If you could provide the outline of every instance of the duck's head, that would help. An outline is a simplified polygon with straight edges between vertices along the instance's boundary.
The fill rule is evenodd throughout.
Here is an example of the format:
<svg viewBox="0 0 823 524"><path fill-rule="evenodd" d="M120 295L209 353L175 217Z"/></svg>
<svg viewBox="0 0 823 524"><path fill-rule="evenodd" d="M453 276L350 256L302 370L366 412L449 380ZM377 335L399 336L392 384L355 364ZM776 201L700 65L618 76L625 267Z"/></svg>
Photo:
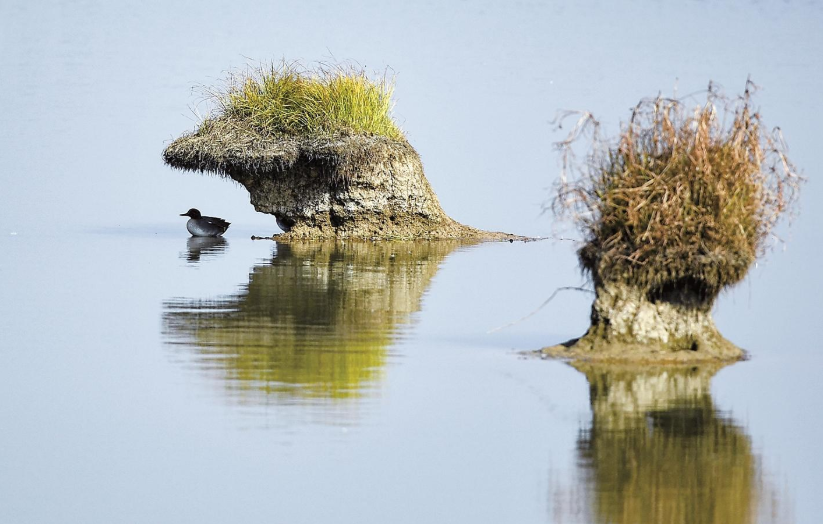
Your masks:
<svg viewBox="0 0 823 524"><path fill-rule="evenodd" d="M187 216L193 219L198 219L202 216L199 210L195 208L191 208L185 213L179 215L182 216Z"/></svg>

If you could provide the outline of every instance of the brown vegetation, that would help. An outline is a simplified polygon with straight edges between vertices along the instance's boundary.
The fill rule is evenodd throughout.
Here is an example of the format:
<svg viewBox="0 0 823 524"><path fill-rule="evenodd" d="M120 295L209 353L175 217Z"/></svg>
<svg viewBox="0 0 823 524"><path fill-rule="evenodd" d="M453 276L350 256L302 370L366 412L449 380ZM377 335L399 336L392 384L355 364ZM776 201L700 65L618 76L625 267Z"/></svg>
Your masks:
<svg viewBox="0 0 823 524"><path fill-rule="evenodd" d="M600 138L597 120L585 113L567 140L558 144L563 156L564 175L552 207L562 218L570 215L584 235L585 243L578 253L582 268L591 274L595 282L616 281L644 289L653 295L686 286L713 300L722 289L741 280L757 257L765 252L777 220L795 204L800 176L788 158L779 128L768 133L752 103L753 84L749 81L743 96L730 101L710 85L705 104L691 109L681 100L659 97L641 100L615 142ZM575 163L572 147L590 130L591 145L583 163Z"/></svg>
<svg viewBox="0 0 823 524"><path fill-rule="evenodd" d="M753 85L749 80L743 95L731 101L710 85L705 103L690 110L682 100L660 97L641 100L615 140L601 138L598 123L590 113L582 114L566 140L558 144L563 160L563 174L552 208L560 218L571 218L585 237L577 254L582 268L592 279L597 297L592 308L592 326L582 338L543 350L551 355L594 360L692 361L703 360L736 360L746 355L718 333L711 317L711 308L720 291L742 280L755 260L772 244L774 226L795 204L801 178L788 157L780 130L767 131L752 103ZM573 154L582 137L590 140L582 163Z"/></svg>

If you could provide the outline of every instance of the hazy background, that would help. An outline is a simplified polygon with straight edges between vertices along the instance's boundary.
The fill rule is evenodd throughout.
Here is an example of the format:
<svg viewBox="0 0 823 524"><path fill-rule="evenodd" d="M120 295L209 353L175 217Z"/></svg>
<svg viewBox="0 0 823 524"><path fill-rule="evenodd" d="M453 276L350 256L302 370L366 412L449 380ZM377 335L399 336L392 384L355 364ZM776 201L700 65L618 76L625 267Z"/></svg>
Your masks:
<svg viewBox="0 0 823 524"><path fill-rule="evenodd" d="M764 261L719 305L718 318L725 323L725 303L734 300L735 321L744 326L769 324L784 327L749 339L744 331L737 338L743 346L766 336L772 346L790 341L818 318L823 282L818 276L823 217L823 190L817 180L819 131L823 110L817 100L823 90L823 6L814 2L472 2L298 2L3 2L0 8L0 86L8 101L0 115L0 224L2 235L141 227L156 231L183 232L181 213L191 207L232 222L227 239L278 232L272 217L254 212L244 188L216 177L173 171L162 163L161 150L174 138L196 126L200 86L222 83L227 71L258 60L352 60L378 72L390 67L397 77L395 115L423 160L427 175L447 214L474 227L532 235L552 235L553 218L540 212L559 170L552 143L565 136L550 124L560 109L590 109L608 130L614 131L641 97L703 90L711 79L732 95L741 92L748 75L763 87L756 100L767 124L782 127L793 159L809 179L801 195L800 216L792 228L778 231L788 242ZM527 276L552 288L579 281L572 244L560 243L545 261L545 273Z"/></svg>
<svg viewBox="0 0 823 524"><path fill-rule="evenodd" d="M395 115L424 160L426 172L448 213L475 226L532 234L549 233L552 219L538 215L557 170L551 122L558 109L590 109L608 129L613 131L640 97L701 90L712 80L732 94L741 92L748 74L764 88L757 99L767 122L784 128L794 160L813 174L816 119L821 83L820 53L823 44L821 7L814 2L451 2L300 2L2 2L0 84L8 100L2 115L3 201L0 218L5 229L23 231L53 223L53 215L69 216L68 224L163 223L194 205L239 224L272 224L272 220L251 210L245 190L219 180L174 172L162 165L160 154L167 142L196 126L194 86L221 83L227 70L260 60L352 60L380 72L389 67L397 75ZM814 209L807 205L799 232L815 221ZM810 185L803 200L812 203L816 185Z"/></svg>
<svg viewBox="0 0 823 524"><path fill-rule="evenodd" d="M531 235L551 235L554 221L540 210L559 171L552 143L564 136L549 123L560 109L589 109L612 133L641 97L703 90L711 79L732 96L742 90L748 75L763 88L756 97L766 124L782 126L792 158L808 178L795 225L779 230L787 242L720 299L714 315L723 334L752 353L754 360L723 370L714 383L714 400L743 424L800 522L815 522L823 510L818 492L823 468L818 442L823 426L820 383L821 247L820 123L823 119L823 5L812 1L628 1L522 2L158 1L124 2L2 0L0 15L0 260L0 435L0 514L21 521L111 521L127 501L138 521L160 521L184 505L197 508L200 519L265 519L272 504L295 522L303 515L296 501L308 494L327 496L323 517L340 517L340 508L397 522L425 520L424 502L442 510L443 521L551 521L548 470L563 478L580 421L588 415L584 378L562 365L518 360L512 351L532 349L580 334L587 326L590 296L571 293L520 325L492 336L485 332L528 313L559 286L581 284L572 244L560 242L478 248L452 254L434 278L414 323L413 343L394 346L379 402L357 406L359 434L312 426L313 412L250 419L222 399L220 385L185 374L161 336L162 303L173 297L213 297L237 292L255 265L272 260L272 244L248 241L249 235L277 232L273 217L254 212L244 188L215 177L173 171L162 163L161 152L171 140L197 126L198 86L221 83L227 71L260 60L345 61L396 74L395 116L422 158L427 175L447 214L474 227ZM200 267L185 264L184 213L190 206L231 221L226 255ZM394 453L412 443L404 484L391 485ZM430 455L426 442L451 442L465 453ZM440 396L442 411L429 412L420 391ZM372 487L385 506L358 506ZM404 508L405 495L425 485L412 508ZM334 460L359 465L328 471Z"/></svg>

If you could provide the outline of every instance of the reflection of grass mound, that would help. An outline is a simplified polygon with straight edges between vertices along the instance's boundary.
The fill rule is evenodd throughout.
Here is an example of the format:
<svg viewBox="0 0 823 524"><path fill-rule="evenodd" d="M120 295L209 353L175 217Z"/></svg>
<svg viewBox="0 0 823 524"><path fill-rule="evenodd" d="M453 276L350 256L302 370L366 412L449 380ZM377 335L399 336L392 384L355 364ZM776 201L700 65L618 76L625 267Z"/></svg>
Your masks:
<svg viewBox="0 0 823 524"><path fill-rule="evenodd" d="M238 295L219 300L180 300L167 302L164 320L168 336L197 350L199 366L221 371L233 389L251 392L277 393L304 397L335 398L357 397L377 380L387 357L386 352L401 325L410 321L410 315L419 310L422 295L440 263L458 244L452 243L397 243L383 244L360 243L278 244L277 254L270 264L254 267L247 288Z"/></svg>
<svg viewBox="0 0 823 524"><path fill-rule="evenodd" d="M598 137L596 120L586 115L562 146L567 174L554 205L558 214L572 214L586 241L578 253L582 268L592 276L598 296L593 313L593 328L580 343L597 353L608 343L654 346L654 351L663 353L682 350L700 351L693 358L738 358L741 351L732 351L715 329L708 313L721 290L740 281L769 244L770 233L781 215L794 204L799 178L785 154L785 147L778 132L765 132L758 113L752 108L749 82L745 95L733 103L710 88L706 104L691 111L680 101L660 97L639 102L615 143ZM590 129L594 136L584 164L574 164L571 150L577 138Z"/></svg>
<svg viewBox="0 0 823 524"><path fill-rule="evenodd" d="M173 141L163 152L165 163L180 169L213 172L233 179L248 189L252 203L257 211L275 215L280 226L287 232L281 239L313 239L342 237L396 239L439 238L502 238L506 235L483 232L456 222L444 213L424 174L419 157L391 117L393 85L385 79L372 80L362 70L340 67L321 67L314 71L305 70L294 64L283 64L231 78L225 90L214 93L217 106L214 114L203 120L198 129Z"/></svg>
<svg viewBox="0 0 823 524"><path fill-rule="evenodd" d="M757 515L770 502L765 500L759 469L749 438L742 429L715 410L710 393L710 380L719 367L691 367L637 368L575 364L589 380L593 417L590 428L582 432L578 442L579 464L593 517L588 521L618 524L667 522L680 523L719 523L728 524L769 521L769 514Z"/></svg>

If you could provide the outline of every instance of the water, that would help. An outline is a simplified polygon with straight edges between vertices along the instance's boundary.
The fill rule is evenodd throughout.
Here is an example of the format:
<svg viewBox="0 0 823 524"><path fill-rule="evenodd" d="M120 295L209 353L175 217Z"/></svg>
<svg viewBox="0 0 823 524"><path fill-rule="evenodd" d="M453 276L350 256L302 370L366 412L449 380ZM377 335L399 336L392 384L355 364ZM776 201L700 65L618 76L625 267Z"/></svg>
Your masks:
<svg viewBox="0 0 823 524"><path fill-rule="evenodd" d="M69 3L4 2L0 7L0 87L6 95L0 142L0 522L499 522L538 523L686 522L818 522L823 506L818 494L823 464L817 442L823 428L818 323L823 285L818 275L822 220L817 152L823 12L815 3L632 2L404 4L327 2ZM164 143L194 126L192 85L216 83L226 68L244 65L246 57L324 59L330 55L397 72L397 112L447 213L476 227L548 236L554 224L539 211L556 172L551 121L557 108L588 108L614 127L641 95L699 90L711 78L735 92L749 74L764 87L759 99L766 122L782 125L794 159L808 175L796 224L780 233L788 240L719 301L714 314L722 334L750 352L753 359L724 368L634 370L578 367L521 357L521 353L582 334L587 325L591 296L567 291L530 318L501 331L490 332L528 314L558 287L582 284L570 242L479 244L279 244L248 239L275 231L273 218L253 213L244 189L217 178L174 172L161 164ZM225 239L189 239L181 213L193 206L233 222Z"/></svg>

